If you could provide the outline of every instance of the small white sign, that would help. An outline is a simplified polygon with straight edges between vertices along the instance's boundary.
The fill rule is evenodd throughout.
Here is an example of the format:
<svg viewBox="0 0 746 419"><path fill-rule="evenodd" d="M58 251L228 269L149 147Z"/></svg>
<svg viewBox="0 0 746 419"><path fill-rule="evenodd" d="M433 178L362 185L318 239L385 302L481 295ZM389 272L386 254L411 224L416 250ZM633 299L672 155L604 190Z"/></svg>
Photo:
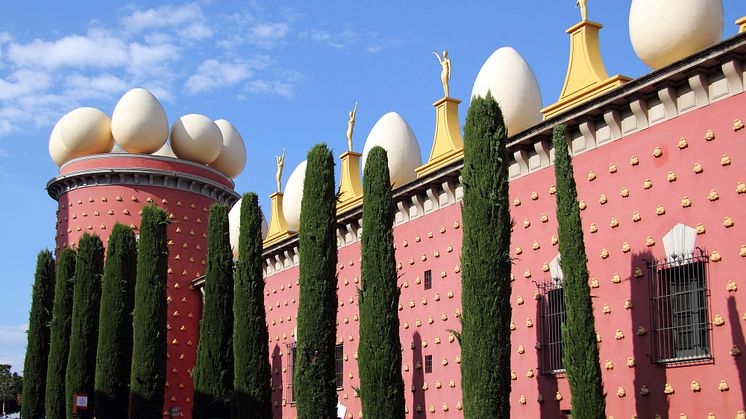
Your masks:
<svg viewBox="0 0 746 419"><path fill-rule="evenodd" d="M338 402L337 409L337 417L340 418L344 419L346 414L347 409L345 406Z"/></svg>
<svg viewBox="0 0 746 419"><path fill-rule="evenodd" d="M87 408L88 406L88 396L82 395L78 395L80 396L76 396L76 402L75 400L76 407L81 408Z"/></svg>

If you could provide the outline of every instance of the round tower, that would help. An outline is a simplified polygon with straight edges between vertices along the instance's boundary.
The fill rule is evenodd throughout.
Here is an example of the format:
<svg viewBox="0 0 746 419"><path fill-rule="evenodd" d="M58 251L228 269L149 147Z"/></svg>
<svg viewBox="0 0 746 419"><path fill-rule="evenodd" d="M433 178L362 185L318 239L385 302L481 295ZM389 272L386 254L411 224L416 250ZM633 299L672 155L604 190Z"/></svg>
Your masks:
<svg viewBox="0 0 746 419"><path fill-rule="evenodd" d="M195 365L199 323L202 307L202 295L192 285L192 281L204 275L206 267L207 229L210 206L216 203L232 206L239 198L229 177L207 166L179 159L152 155L111 153L78 157L61 166L60 174L48 182L47 191L58 203L55 241L57 253L65 246L75 246L81 235L87 233L99 235L105 244L115 223L130 225L139 235L140 213L143 206L151 203L165 209L169 215L168 239L169 251L168 276L167 373L166 390L164 396L164 416L173 407L181 407L183 417L191 417L193 388L192 371Z"/></svg>

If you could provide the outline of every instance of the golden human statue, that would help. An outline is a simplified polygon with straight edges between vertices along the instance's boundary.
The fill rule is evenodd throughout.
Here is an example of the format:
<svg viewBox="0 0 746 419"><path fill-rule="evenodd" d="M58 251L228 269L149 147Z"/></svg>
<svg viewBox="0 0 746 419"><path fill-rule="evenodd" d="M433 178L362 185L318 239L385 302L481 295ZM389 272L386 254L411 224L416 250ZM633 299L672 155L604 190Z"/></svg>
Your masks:
<svg viewBox="0 0 746 419"><path fill-rule="evenodd" d="M442 68L441 75L441 80L443 87L445 97L449 97L449 81L451 77L451 62L448 56L448 52L444 49L442 58L438 53L434 51L433 53L436 57Z"/></svg>
<svg viewBox="0 0 746 419"><path fill-rule="evenodd" d="M587 0L576 0L576 7L579 7L581 12L581 17L583 21L587 21Z"/></svg>
<svg viewBox="0 0 746 419"><path fill-rule="evenodd" d="M282 173L284 165L284 160L286 151L284 148L281 156L276 156L277 169L276 174L276 178L277 192L281 192L281 183Z"/></svg>
<svg viewBox="0 0 746 419"><path fill-rule="evenodd" d="M352 151L352 139L356 116L356 111L358 106L358 102L356 101L354 108L349 114L348 125L346 134L348 146L348 151Z"/></svg>

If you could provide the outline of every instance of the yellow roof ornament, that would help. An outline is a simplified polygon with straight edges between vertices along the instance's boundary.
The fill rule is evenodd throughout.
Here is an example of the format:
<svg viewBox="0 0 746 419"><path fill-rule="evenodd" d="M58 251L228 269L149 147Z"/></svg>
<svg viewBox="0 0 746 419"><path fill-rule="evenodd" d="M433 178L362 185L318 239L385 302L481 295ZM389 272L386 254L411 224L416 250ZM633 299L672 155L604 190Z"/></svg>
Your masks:
<svg viewBox="0 0 746 419"><path fill-rule="evenodd" d="M576 0L576 7L580 8L582 21L567 29L571 41L568 67L563 89L557 102L543 109L542 113L548 118L553 116L601 94L620 86L631 79L620 75L609 77L604 66L600 51L598 36L599 32L603 25L587 20L587 0Z"/></svg>

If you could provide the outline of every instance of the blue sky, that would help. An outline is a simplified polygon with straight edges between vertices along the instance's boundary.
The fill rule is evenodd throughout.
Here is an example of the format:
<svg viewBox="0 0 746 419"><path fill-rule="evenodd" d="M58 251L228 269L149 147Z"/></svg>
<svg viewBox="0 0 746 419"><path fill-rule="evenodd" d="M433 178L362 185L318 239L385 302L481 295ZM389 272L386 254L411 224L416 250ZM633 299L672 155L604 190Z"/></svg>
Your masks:
<svg viewBox="0 0 746 419"><path fill-rule="evenodd" d="M3 290L0 311L0 363L10 363L19 371L22 365L36 252L54 244L55 205L43 187L58 171L46 152L49 133L59 117L78 106L95 106L110 114L119 97L131 87L147 87L162 101L171 123L182 114L199 113L231 121L242 134L248 148L248 166L236 182L238 192L254 191L260 194L266 214L274 187L274 155L288 148L284 181L314 143L326 141L338 154L345 150L346 113L359 100L355 149L361 152L366 135L378 118L388 111L397 111L411 124L426 158L431 145L434 126L433 102L442 96L438 65L431 51L447 49L453 61L451 96L467 100L474 80L485 59L500 46L512 46L522 54L538 77L545 106L557 100L565 76L569 45L565 29L580 20L573 0L499 1L382 1L370 2L312 1L198 1L190 2L138 2L124 3L85 1L6 3L0 16L0 189L4 192L0 208L0 284ZM589 1L589 18L605 25L601 33L602 54L609 73L638 77L650 71L633 53L628 34L629 1ZM724 0L726 16L724 38L734 35L737 29L733 22L746 11L738 0ZM461 106L462 123L467 107Z"/></svg>

